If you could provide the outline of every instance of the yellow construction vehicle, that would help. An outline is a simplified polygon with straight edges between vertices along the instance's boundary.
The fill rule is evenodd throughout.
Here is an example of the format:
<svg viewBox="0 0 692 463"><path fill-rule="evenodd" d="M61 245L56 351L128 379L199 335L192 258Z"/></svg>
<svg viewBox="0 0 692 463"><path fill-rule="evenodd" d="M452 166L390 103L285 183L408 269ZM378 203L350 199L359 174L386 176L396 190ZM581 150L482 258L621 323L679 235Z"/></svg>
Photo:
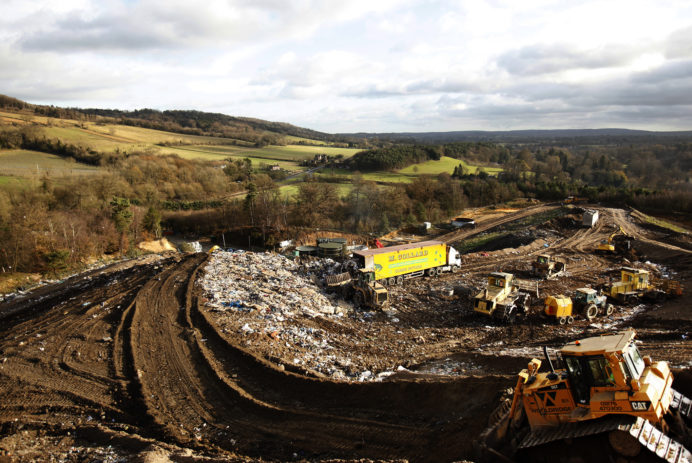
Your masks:
<svg viewBox="0 0 692 463"><path fill-rule="evenodd" d="M352 298L354 303L357 307L364 306L375 309L379 309L385 307L388 302L388 291L383 285L376 281L374 272L366 269L358 269L354 279L349 271L335 275L328 275L325 280L328 291L339 292L346 299Z"/></svg>
<svg viewBox="0 0 692 463"><path fill-rule="evenodd" d="M666 279L662 279L653 284L650 277L650 273L648 270L626 267L621 268L621 280L616 282L603 285L602 290L608 297L621 303L626 303L631 302L641 297L656 300L660 300L667 296L680 296L682 293L682 287L678 281Z"/></svg>
<svg viewBox="0 0 692 463"><path fill-rule="evenodd" d="M672 388L673 378L667 363L642 357L634 341L635 331L630 330L616 334L588 338L566 344L560 349L559 368L555 369L545 347L543 353L551 371L539 372L542 361L533 358L519 374L512 398L505 401L491 417L492 422L477 441L480 457L486 461L571 462L628 462L657 461L679 463L692 461L692 454L689 450L692 401Z"/></svg>
<svg viewBox="0 0 692 463"><path fill-rule="evenodd" d="M532 275L542 278L550 279L563 274L566 270L566 266L564 262L558 260L554 260L549 254L541 254L536 256L536 260L532 262Z"/></svg>
<svg viewBox="0 0 692 463"><path fill-rule="evenodd" d="M579 288L576 291L573 299L564 295L552 296L548 296L544 302L544 314L550 317L554 317L561 325L573 323L575 315L582 314L590 321L601 315L611 316L615 310L614 306L607 302L606 296L600 294L595 290L591 288Z"/></svg>
<svg viewBox="0 0 692 463"><path fill-rule="evenodd" d="M601 240L595 251L598 254L629 254L632 250L631 243L634 238L627 234L620 225L607 239Z"/></svg>
<svg viewBox="0 0 692 463"><path fill-rule="evenodd" d="M508 322L514 322L517 316L527 314L530 300L530 293L519 287L513 274L499 272L489 274L487 287L476 295L474 299L474 311L483 314L487 316L500 318Z"/></svg>

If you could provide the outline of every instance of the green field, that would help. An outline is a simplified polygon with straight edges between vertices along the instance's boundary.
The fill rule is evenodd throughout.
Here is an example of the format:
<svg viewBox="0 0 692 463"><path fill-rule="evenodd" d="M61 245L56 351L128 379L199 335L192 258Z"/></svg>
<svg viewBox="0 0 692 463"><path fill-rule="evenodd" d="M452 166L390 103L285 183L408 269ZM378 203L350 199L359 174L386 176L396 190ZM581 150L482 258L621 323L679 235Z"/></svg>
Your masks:
<svg viewBox="0 0 692 463"><path fill-rule="evenodd" d="M17 186L22 184L26 182L26 179L25 179L18 177L10 176L6 176L0 175L0 187L5 186Z"/></svg>
<svg viewBox="0 0 692 463"><path fill-rule="evenodd" d="M455 167L462 163L471 173L475 173L481 167L470 165L462 160L447 157L443 157L437 161L432 160L417 164L412 165L394 172L374 172L362 173L363 179L380 183L410 183L417 177L423 175L437 175L441 173L447 173L452 174ZM316 174L320 176L333 175L348 177L353 176L354 171L343 169L336 169L328 168ZM490 167L482 167L490 175L496 175L503 169Z"/></svg>
<svg viewBox="0 0 692 463"><path fill-rule="evenodd" d="M84 164L66 160L58 156L34 151L24 150L0 150L0 173L5 174L26 176L35 175L41 175L46 173L59 176L93 174L99 172L99 168Z"/></svg>
<svg viewBox="0 0 692 463"><path fill-rule="evenodd" d="M345 197L351 192L353 188L353 184L334 184L337 190L338 197ZM295 196L298 192L298 184L292 184L290 185L285 185L280 187L279 190L282 195L287 194L290 196ZM379 188L388 188L388 186L379 186Z"/></svg>
<svg viewBox="0 0 692 463"><path fill-rule="evenodd" d="M399 173L409 175L436 175L442 173L448 173L451 175L456 167L460 164L464 166L471 174L475 174L480 167L471 165L462 160L452 158L443 156L440 160L433 160L409 166L398 171ZM490 175L495 175L502 170L501 168L487 167L482 168Z"/></svg>

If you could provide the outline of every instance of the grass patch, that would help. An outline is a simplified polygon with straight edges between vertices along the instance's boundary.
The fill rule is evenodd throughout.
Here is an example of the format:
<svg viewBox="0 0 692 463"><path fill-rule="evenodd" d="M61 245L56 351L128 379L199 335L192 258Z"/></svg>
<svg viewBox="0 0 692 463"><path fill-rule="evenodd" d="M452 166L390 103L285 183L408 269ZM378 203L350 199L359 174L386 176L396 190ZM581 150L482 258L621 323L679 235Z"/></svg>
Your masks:
<svg viewBox="0 0 692 463"><path fill-rule="evenodd" d="M560 207L556 209L525 217L509 223L502 228L513 231L516 230L522 230L528 227L542 224L559 217L566 215L569 211L569 209Z"/></svg>
<svg viewBox="0 0 692 463"><path fill-rule="evenodd" d="M40 281L40 274L22 273L4 273L0 273L0 294L8 294L16 291L21 288L25 288L33 285Z"/></svg>
<svg viewBox="0 0 692 463"><path fill-rule="evenodd" d="M7 186L18 186L26 183L26 179L14 176L6 176L0 175L0 187Z"/></svg>
<svg viewBox="0 0 692 463"><path fill-rule="evenodd" d="M453 247L462 254L474 252L474 250L486 247L489 243L495 240L506 237L510 235L510 231L498 231L496 232L491 232L474 236L464 240L453 243Z"/></svg>
<svg viewBox="0 0 692 463"><path fill-rule="evenodd" d="M4 150L0 152L0 173L7 174L26 176L40 175L45 173L62 176L70 175L93 174L99 172L99 168L85 164L67 160L55 155L39 152L27 150Z"/></svg>
<svg viewBox="0 0 692 463"><path fill-rule="evenodd" d="M495 167L486 167L470 165L466 161L444 156L439 160L432 160L421 163L415 164L399 170L398 173L409 175L436 175L442 173L448 173L451 175L456 167L460 164L466 168L470 174L476 174L478 170L482 168L484 170L490 175L494 176L503 169Z"/></svg>
<svg viewBox="0 0 692 463"><path fill-rule="evenodd" d="M672 231L676 233L686 234L690 233L688 230L680 226L659 218L653 217L639 212L639 214L643 220L649 223L658 227Z"/></svg>

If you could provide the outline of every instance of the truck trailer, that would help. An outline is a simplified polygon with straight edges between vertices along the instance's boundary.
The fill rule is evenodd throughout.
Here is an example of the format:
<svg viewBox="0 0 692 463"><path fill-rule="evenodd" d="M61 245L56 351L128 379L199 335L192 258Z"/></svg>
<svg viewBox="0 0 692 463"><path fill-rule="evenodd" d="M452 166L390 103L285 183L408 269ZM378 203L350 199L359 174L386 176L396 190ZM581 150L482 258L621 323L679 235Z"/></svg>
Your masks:
<svg viewBox="0 0 692 463"><path fill-rule="evenodd" d="M372 249L353 252L353 256L359 268L372 270L375 276L375 280L387 285L402 284L404 279L424 275L435 276L444 271L457 272L461 265L461 257L456 249L440 241L431 240L376 249Z"/></svg>

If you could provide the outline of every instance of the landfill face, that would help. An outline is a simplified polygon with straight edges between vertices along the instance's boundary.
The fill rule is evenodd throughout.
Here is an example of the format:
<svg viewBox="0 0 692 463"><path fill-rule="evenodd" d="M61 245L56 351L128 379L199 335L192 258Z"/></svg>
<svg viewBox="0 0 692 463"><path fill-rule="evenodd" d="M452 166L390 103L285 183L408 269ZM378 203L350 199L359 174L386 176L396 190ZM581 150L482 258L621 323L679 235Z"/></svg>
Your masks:
<svg viewBox="0 0 692 463"><path fill-rule="evenodd" d="M324 277L344 271L341 263L322 258L292 259L273 253L229 252L153 255L98 269L21 294L5 295L0 309L0 457L8 461L411 461L434 462L474 460L473 443L502 397L531 358L542 358L541 347L558 348L566 341L632 327L637 331L643 354L669 362L676 375L676 389L692 396L692 326L687 289L681 298L618 305L614 314L589 321L581 316L565 327L541 315L543 298L617 279L622 265L648 269L655 278L673 278L690 288L692 245L689 238L649 227L635 212L599 208L599 222L592 228L582 228L578 211L532 223L555 207L543 205L515 212L491 210L474 214L476 227L435 237L457 246L484 233L500 231L501 238L465 255L460 273L409 279L400 286L389 286L389 304L382 310L366 310L325 290ZM513 272L522 286L539 292L528 316L508 325L472 312L471 298L486 284L488 272ZM636 258L594 255L593 249L619 225L635 238ZM531 261L545 252L567 263L567 273L549 281L531 277Z"/></svg>

